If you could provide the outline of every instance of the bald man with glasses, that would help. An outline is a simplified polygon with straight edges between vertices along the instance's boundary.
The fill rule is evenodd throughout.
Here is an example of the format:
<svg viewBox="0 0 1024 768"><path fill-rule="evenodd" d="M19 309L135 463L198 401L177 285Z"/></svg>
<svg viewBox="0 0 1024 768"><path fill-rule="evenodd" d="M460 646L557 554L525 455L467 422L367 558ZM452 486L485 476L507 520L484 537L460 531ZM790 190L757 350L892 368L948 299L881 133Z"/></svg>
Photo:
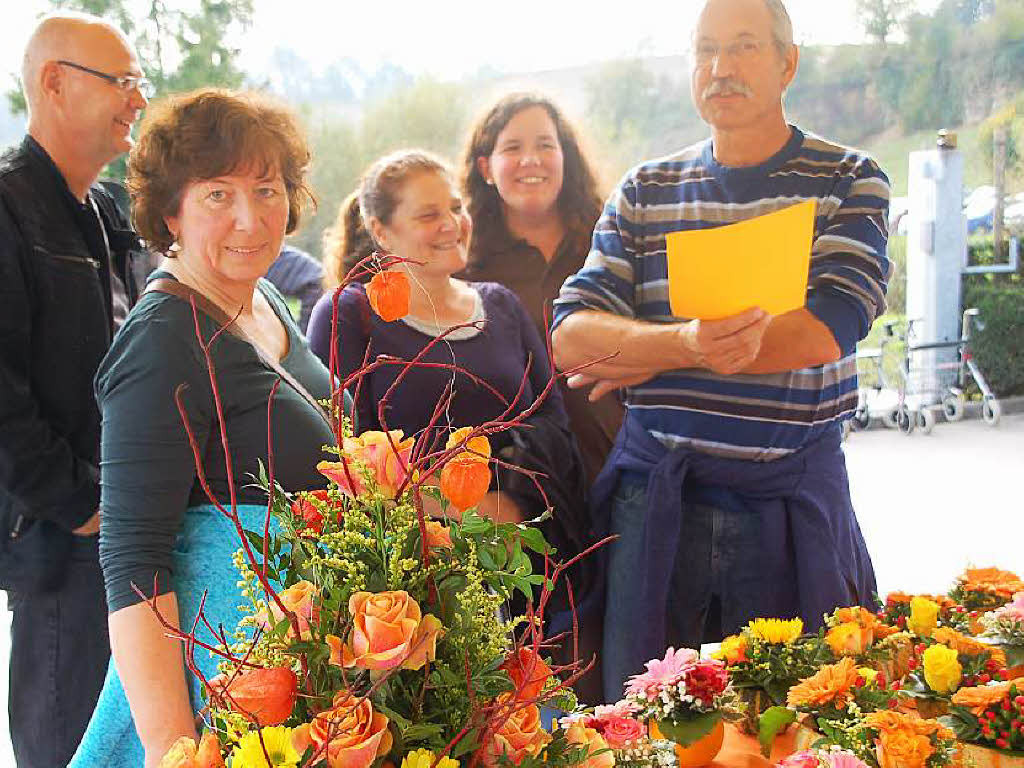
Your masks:
<svg viewBox="0 0 1024 768"><path fill-rule="evenodd" d="M104 167L132 146L131 129L153 93L131 44L119 30L95 16L63 14L43 18L32 34L25 49L22 82L30 114L25 140L0 156L0 582L12 611L9 715L12 742L19 768L55 768L66 765L81 738L101 688L109 654L103 581L98 561L99 447L100 419L91 387L95 371L138 292L144 250L110 195L95 182Z"/></svg>

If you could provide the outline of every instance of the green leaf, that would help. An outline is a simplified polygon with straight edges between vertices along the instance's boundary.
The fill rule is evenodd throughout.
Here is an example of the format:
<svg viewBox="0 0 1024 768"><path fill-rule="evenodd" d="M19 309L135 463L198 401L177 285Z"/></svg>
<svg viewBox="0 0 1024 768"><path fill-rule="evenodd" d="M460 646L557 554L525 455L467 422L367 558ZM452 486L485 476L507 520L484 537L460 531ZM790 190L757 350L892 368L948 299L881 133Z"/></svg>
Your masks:
<svg viewBox="0 0 1024 768"><path fill-rule="evenodd" d="M786 701L786 697L791 684L789 680L773 679L765 683L764 688L766 692L775 704L780 705Z"/></svg>
<svg viewBox="0 0 1024 768"><path fill-rule="evenodd" d="M688 746L710 733L722 717L721 712L716 711L701 714L694 718L674 722L667 720L658 720L657 725L664 737L684 747Z"/></svg>
<svg viewBox="0 0 1024 768"><path fill-rule="evenodd" d="M518 531L518 540L529 549L542 554L552 549L545 539L542 533L538 528L527 526L519 526Z"/></svg>
<svg viewBox="0 0 1024 768"><path fill-rule="evenodd" d="M770 757L772 744L774 740L784 727L796 721L796 712L786 707L778 706L773 706L764 711L761 715L758 722L758 739L761 746L761 751L764 757Z"/></svg>
<svg viewBox="0 0 1024 768"><path fill-rule="evenodd" d="M451 753L451 757L455 759L472 751L476 748L479 735L479 729L473 729L454 747Z"/></svg>
<svg viewBox="0 0 1024 768"><path fill-rule="evenodd" d="M500 570L491 553L488 547L480 547L477 553L477 557L481 566L485 569L491 571L496 571Z"/></svg>

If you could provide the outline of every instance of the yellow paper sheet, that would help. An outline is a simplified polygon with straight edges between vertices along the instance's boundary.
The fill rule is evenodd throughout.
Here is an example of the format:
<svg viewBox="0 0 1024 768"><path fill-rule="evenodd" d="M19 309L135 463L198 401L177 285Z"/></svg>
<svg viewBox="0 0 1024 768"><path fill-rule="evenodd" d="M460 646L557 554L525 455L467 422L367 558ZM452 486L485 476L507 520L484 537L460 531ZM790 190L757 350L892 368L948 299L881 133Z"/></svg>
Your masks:
<svg viewBox="0 0 1024 768"><path fill-rule="evenodd" d="M733 224L710 229L670 233L666 236L670 303L673 314L683 318L720 319L756 306L775 316L804 306L805 301L816 205L814 201L807 201L767 214Z"/></svg>

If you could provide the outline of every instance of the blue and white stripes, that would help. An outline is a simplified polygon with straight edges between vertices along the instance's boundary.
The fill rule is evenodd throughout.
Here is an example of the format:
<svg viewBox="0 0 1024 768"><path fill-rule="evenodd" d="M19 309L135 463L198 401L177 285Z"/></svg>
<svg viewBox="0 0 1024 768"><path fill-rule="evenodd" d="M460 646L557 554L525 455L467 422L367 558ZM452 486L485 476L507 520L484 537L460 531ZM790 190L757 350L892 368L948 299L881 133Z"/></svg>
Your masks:
<svg viewBox="0 0 1024 768"><path fill-rule="evenodd" d="M817 212L810 264L807 308L831 330L844 355L837 363L777 374L725 376L696 369L669 371L626 392L626 405L653 435L670 447L683 444L716 455L768 461L796 450L851 412L856 403L855 346L885 308L884 294L892 266L886 257L889 186L887 177L869 157L793 128L791 139L781 151L758 167L730 168L715 162L710 139L668 157L644 164L629 172L608 202L595 230L592 247L583 269L567 280L555 302L554 325L579 309L592 309L652 322L676 322L688 319L673 316L668 302L666 233L715 227L755 217L808 200L817 201Z"/></svg>

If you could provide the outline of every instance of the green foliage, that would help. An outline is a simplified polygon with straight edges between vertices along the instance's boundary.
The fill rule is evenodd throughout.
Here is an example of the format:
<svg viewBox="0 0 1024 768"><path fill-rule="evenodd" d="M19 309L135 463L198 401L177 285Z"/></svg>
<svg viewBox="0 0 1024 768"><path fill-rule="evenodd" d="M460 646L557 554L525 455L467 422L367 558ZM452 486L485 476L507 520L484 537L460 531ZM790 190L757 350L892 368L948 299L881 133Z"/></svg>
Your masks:
<svg viewBox="0 0 1024 768"><path fill-rule="evenodd" d="M971 347L976 361L991 388L1000 396L1024 394L1024 335L1020 330L1024 325L1024 284L1019 273L1000 280L991 275L969 276L964 279L963 303L965 307L977 307L984 327L975 331L972 338Z"/></svg>
<svg viewBox="0 0 1024 768"><path fill-rule="evenodd" d="M764 711L761 715L758 722L758 739L762 754L766 757L770 756L772 744L777 735L786 727L796 721L797 713L793 710L784 706L773 706Z"/></svg>
<svg viewBox="0 0 1024 768"><path fill-rule="evenodd" d="M911 6L909 0L856 0L855 6L865 32L871 38L880 45L885 45L890 35L898 29L903 18Z"/></svg>

